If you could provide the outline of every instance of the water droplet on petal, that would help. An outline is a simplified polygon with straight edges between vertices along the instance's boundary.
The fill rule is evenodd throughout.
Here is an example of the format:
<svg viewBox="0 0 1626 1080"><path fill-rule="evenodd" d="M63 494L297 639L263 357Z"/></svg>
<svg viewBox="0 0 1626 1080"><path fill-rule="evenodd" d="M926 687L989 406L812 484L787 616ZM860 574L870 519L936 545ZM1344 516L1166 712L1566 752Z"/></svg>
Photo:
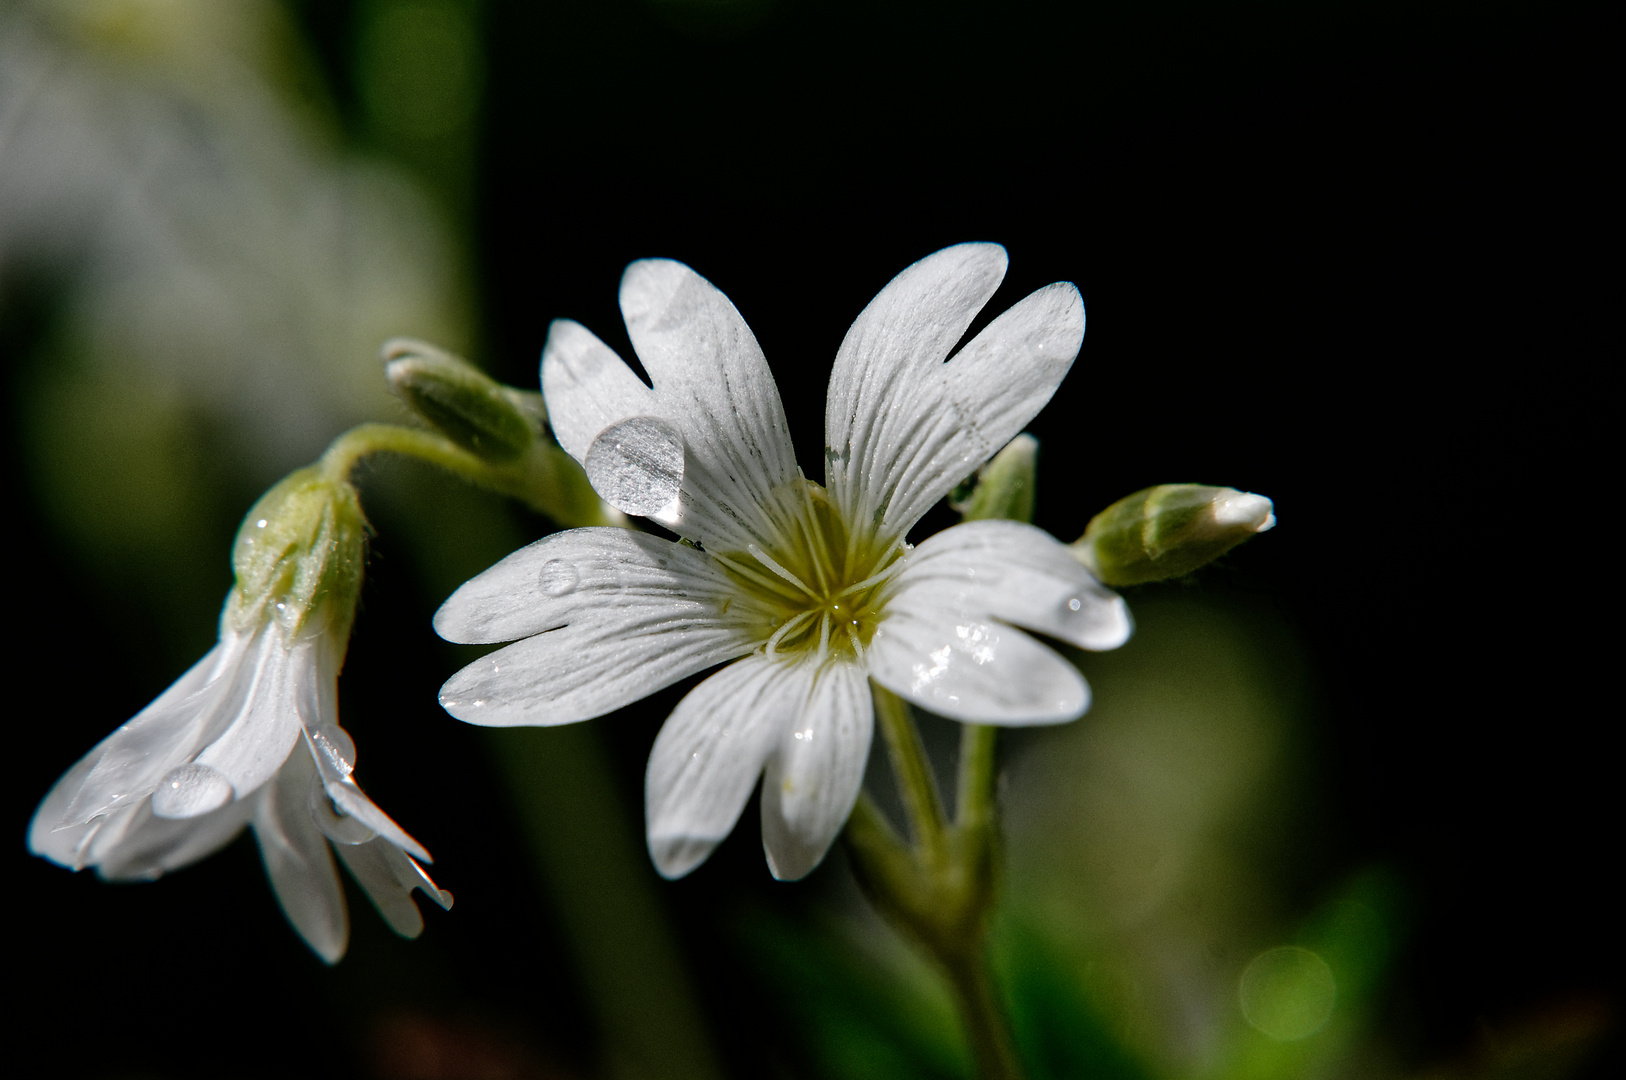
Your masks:
<svg viewBox="0 0 1626 1080"><path fill-rule="evenodd" d="M635 516L653 516L671 505L678 497L684 472L684 442L678 430L665 421L654 416L630 417L608 427L598 435L589 449L584 464L590 483L604 500L625 513Z"/></svg>
<svg viewBox="0 0 1626 1080"><path fill-rule="evenodd" d="M190 763L174 769L164 777L153 794L152 803L153 812L159 817L181 819L198 816L218 808L232 799L234 792L233 786L223 773L205 764Z"/></svg>
<svg viewBox="0 0 1626 1080"><path fill-rule="evenodd" d="M378 834L358 819L339 811L322 785L314 783L310 789L309 806L312 816L322 833L335 843L347 845L358 845L374 839Z"/></svg>
<svg viewBox="0 0 1626 1080"><path fill-rule="evenodd" d="M563 596L571 592L580 581L580 576L575 567L565 560L553 559L543 565L539 574L541 588L547 595L555 597Z"/></svg>
<svg viewBox="0 0 1626 1080"><path fill-rule="evenodd" d="M1073 598L1068 601L1067 605L1070 611L1079 611L1082 605L1080 598Z"/></svg>

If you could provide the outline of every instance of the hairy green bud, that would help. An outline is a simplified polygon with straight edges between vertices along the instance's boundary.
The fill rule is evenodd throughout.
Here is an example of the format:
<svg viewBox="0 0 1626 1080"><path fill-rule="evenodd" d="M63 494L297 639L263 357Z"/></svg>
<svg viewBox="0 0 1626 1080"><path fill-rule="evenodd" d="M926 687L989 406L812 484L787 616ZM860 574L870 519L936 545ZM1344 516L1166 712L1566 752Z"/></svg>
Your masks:
<svg viewBox="0 0 1626 1080"><path fill-rule="evenodd" d="M1013 520L1031 524L1035 505L1037 440L1031 435L1023 434L1018 436L981 468L973 479L969 479L950 495L950 506L960 513L965 521L992 519Z"/></svg>
<svg viewBox="0 0 1626 1080"><path fill-rule="evenodd" d="M1170 484L1146 488L1114 503L1091 519L1082 537L1072 545L1074 553L1105 585L1122 586L1175 578L1189 574L1250 537L1275 526L1272 501L1262 496L1227 488L1190 484Z"/></svg>
<svg viewBox="0 0 1626 1080"><path fill-rule="evenodd" d="M537 438L543 417L540 395L523 393L501 385L465 361L429 344L399 337L386 343L381 352L390 389L428 423L462 448L492 462L508 462L520 457Z"/></svg>
<svg viewBox="0 0 1626 1080"><path fill-rule="evenodd" d="M296 471L266 492L248 513L237 535L232 555L236 584L223 617L244 630L263 620L275 619L297 634L314 619L343 642L348 636L363 576L367 528L356 491L346 480L335 480L316 465Z"/></svg>

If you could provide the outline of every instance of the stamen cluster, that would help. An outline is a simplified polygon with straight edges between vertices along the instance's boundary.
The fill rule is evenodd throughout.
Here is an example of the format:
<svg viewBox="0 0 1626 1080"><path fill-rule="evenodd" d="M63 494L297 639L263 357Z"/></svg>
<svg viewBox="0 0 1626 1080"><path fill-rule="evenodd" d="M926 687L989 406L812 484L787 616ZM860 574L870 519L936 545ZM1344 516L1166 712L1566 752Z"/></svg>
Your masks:
<svg viewBox="0 0 1626 1080"><path fill-rule="evenodd" d="M761 622L766 638L762 646L770 660L786 654L809 654L818 664L835 657L862 661L883 613L887 583L903 568L908 547L900 538L887 543L866 542L849 529L821 486L805 479L786 502L797 502L782 517L781 539L771 551L753 543L744 552L712 553L738 583Z"/></svg>

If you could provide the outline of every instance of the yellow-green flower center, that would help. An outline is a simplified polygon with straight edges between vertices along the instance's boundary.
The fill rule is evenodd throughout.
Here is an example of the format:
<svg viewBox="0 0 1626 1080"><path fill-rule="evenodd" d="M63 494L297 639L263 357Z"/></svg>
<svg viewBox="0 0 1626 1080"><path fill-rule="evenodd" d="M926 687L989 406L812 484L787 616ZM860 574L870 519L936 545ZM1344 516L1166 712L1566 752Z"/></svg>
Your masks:
<svg viewBox="0 0 1626 1080"><path fill-rule="evenodd" d="M867 541L852 534L820 485L804 481L800 490L787 493L777 541L767 549L753 545L745 552L712 553L739 587L753 613L759 613L765 651L769 657L808 655L822 661L829 658L862 659L883 614L884 586L900 568L905 546L900 539Z"/></svg>

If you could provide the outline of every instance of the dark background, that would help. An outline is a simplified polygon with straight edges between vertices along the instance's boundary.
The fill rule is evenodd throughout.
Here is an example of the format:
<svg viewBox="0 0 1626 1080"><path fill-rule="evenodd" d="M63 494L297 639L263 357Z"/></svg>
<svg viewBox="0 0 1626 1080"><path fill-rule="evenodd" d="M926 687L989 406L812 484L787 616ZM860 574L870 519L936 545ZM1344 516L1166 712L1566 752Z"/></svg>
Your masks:
<svg viewBox="0 0 1626 1080"><path fill-rule="evenodd" d="M472 186L449 194L475 230L483 360L500 379L530 387L549 319L576 317L629 356L614 297L621 266L642 256L688 261L734 299L773 363L807 473L816 469L828 362L854 314L902 266L953 241L998 240L1012 255L1007 283L973 331L1028 291L1059 278L1078 282L1090 317L1081 359L1033 430L1042 442L1039 523L1070 540L1095 510L1130 490L1175 479L1232 485L1273 496L1282 525L1203 580L1279 607L1313 655L1323 708L1316 784L1323 838L1294 879L1307 895L1339 869L1375 862L1396 867L1412 894L1414 924L1385 1000L1384 1023L1415 1068L1462 1059L1531 1016L1579 1012L1619 1029L1619 921L1605 869L1619 859L1618 767L1602 744L1619 708L1583 689L1604 660L1607 506L1586 495L1605 297L1599 197L1606 142L1600 19L1583 6L1514 4L780 4L732 20L724 6L488 4L486 97ZM167 1076L354 1075L375 1069L393 1016L434 1016L449 1040L507 1039L535 1058L581 1068L597 1054L566 949L548 920L479 732L447 722L425 697L459 661L431 636L423 577L381 527L343 689L344 713L400 735L364 739L369 789L440 856L436 875L464 899L408 950L354 900L352 956L326 973L281 922L248 843L152 886L111 888L13 852L13 983L33 1002L22 1038L54 1055L64 1074ZM140 665L141 614L108 606L63 552L13 469L13 679L22 764L9 807L18 834L42 791L86 746L65 713L128 717L177 674ZM752 814L702 873L663 893L734 1076L797 1060L796 1034L730 934L731 920L752 903L794 912L802 900L764 874ZM364 138L350 64L350 6L294 4L341 115ZM676 691L601 723L612 773L634 815L647 748ZM49 295L7 306L6 352L24 358L50 313ZM158 1057L134 1052L155 1028L176 1033Z"/></svg>

